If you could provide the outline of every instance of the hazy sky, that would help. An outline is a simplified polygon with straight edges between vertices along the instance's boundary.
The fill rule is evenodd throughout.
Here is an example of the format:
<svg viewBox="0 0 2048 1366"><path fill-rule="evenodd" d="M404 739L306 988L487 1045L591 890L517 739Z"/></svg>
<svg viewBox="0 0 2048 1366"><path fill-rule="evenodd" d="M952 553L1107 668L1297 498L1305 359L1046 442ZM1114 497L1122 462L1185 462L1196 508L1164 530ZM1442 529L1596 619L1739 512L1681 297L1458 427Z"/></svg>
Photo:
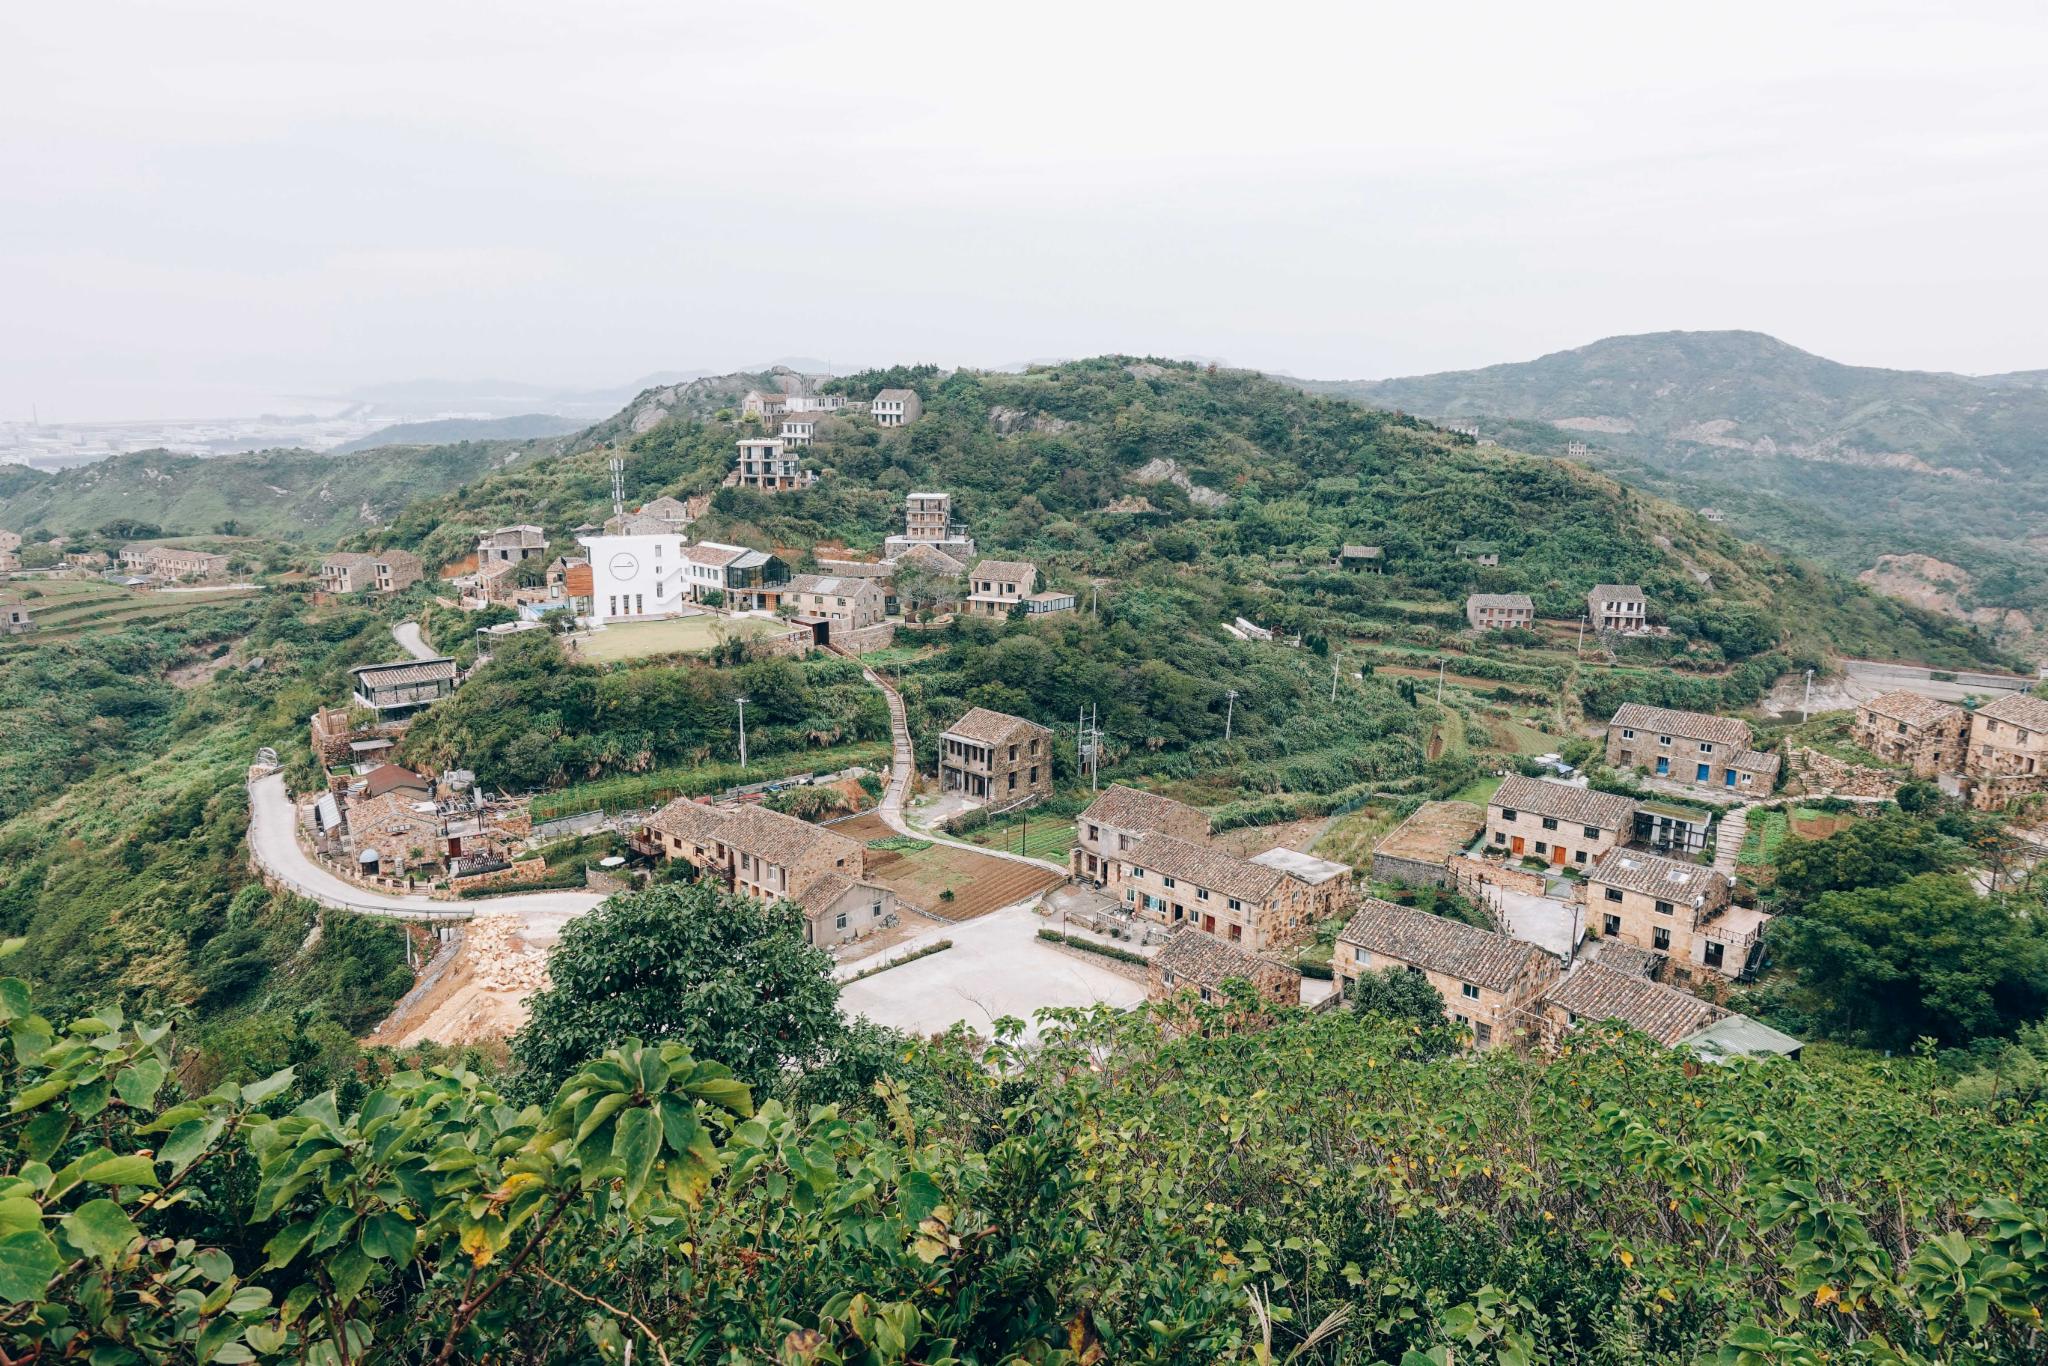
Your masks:
<svg viewBox="0 0 2048 1366"><path fill-rule="evenodd" d="M722 369L781 356L980 365L1107 351L1194 354L1316 377L1373 377L1521 359L1619 332L1746 326L1853 363L1982 371L2048 367L2048 6L2032 4L1513 4L739 3L122 3L0 9L0 419L179 415L416 376L614 384L655 369Z"/></svg>

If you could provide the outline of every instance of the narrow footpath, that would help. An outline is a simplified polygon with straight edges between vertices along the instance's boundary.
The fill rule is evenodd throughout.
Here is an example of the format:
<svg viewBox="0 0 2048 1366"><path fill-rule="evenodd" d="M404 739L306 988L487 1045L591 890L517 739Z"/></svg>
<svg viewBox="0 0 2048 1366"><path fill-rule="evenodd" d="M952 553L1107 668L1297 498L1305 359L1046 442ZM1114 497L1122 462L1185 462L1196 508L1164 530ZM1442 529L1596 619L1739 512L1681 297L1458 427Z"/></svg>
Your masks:
<svg viewBox="0 0 2048 1366"><path fill-rule="evenodd" d="M898 692L875 670L853 655L844 655L859 664L867 680L883 694L889 710L892 742L891 770L877 814L893 830L908 837L952 845L978 853L1030 865L1066 876L1070 870L1063 864L978 845L943 834L914 827L908 821L905 812L914 772L914 749L908 725L906 708Z"/></svg>
<svg viewBox="0 0 2048 1366"><path fill-rule="evenodd" d="M1746 808L1736 807L1726 812L1719 825L1713 868L1734 882L1742 846L1746 838L1747 826Z"/></svg>
<svg viewBox="0 0 2048 1366"><path fill-rule="evenodd" d="M441 657L425 643L418 622L407 621L396 624L392 629L392 635L399 646L414 660L433 660Z"/></svg>

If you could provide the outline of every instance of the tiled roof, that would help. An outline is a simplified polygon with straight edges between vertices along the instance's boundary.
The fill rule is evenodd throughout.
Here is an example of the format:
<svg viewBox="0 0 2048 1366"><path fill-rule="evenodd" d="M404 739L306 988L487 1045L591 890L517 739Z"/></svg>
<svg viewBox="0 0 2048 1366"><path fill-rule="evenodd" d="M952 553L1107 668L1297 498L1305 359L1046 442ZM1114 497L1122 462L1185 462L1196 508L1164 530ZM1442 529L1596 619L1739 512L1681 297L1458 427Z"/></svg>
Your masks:
<svg viewBox="0 0 2048 1366"><path fill-rule="evenodd" d="M815 560L820 568L837 577L881 580L890 578L895 570L891 563L848 560L820 557Z"/></svg>
<svg viewBox="0 0 2048 1366"><path fill-rule="evenodd" d="M679 798L670 802L648 819L648 827L656 832L704 844L716 835L733 815L730 811L686 798Z"/></svg>
<svg viewBox="0 0 2048 1366"><path fill-rule="evenodd" d="M977 581L986 579L1001 582L1018 582L1028 584L1035 581L1038 572L1036 566L1029 562L1009 562L993 560L983 560L974 567L971 577Z"/></svg>
<svg viewBox="0 0 2048 1366"><path fill-rule="evenodd" d="M1277 846L1252 856L1249 861L1265 867L1276 869L1307 885L1318 886L1339 878L1348 880L1353 871L1350 865L1320 858L1298 850Z"/></svg>
<svg viewBox="0 0 2048 1366"><path fill-rule="evenodd" d="M1270 895L1283 877L1282 871L1242 859L1226 851L1157 831L1145 835L1129 850L1120 855L1122 862L1245 901L1260 902Z"/></svg>
<svg viewBox="0 0 2048 1366"><path fill-rule="evenodd" d="M1609 829L1626 829L1632 820L1637 804L1628 797L1597 791L1567 783L1514 775L1504 780L1491 799L1491 805L1558 819L1574 824Z"/></svg>
<svg viewBox="0 0 2048 1366"><path fill-rule="evenodd" d="M686 546L681 550L684 557L694 562L714 567L725 567L749 553L746 548L710 542L701 542L695 545Z"/></svg>
<svg viewBox="0 0 2048 1366"><path fill-rule="evenodd" d="M1080 819L1124 830L1161 831L1189 837L1187 831L1206 835L1210 821L1206 813L1167 797L1115 783L1094 799L1082 813Z"/></svg>
<svg viewBox="0 0 2048 1366"><path fill-rule="evenodd" d="M1728 1016L1728 1011L1683 991L1590 962L1568 975L1545 994L1544 1004L1564 1010L1583 1020L1617 1020L1645 1033L1664 1045L1671 1045Z"/></svg>
<svg viewBox="0 0 2048 1366"><path fill-rule="evenodd" d="M913 562L924 564L934 572L949 576L957 576L964 573L966 567L963 562L932 546L920 544L909 547L896 556L896 563Z"/></svg>
<svg viewBox="0 0 2048 1366"><path fill-rule="evenodd" d="M431 791L431 782L421 775L395 764L382 764L365 776L365 791L368 796L377 797L401 788L415 790L426 793Z"/></svg>
<svg viewBox="0 0 2048 1366"><path fill-rule="evenodd" d="M854 879L835 870L818 875L802 886L790 899L814 916L827 909L855 885Z"/></svg>
<svg viewBox="0 0 2048 1366"><path fill-rule="evenodd" d="M326 556L322 562L322 569L347 569L351 571L359 571L373 568L376 561L371 555L351 552L340 552Z"/></svg>
<svg viewBox="0 0 2048 1366"><path fill-rule="evenodd" d="M638 510L641 515L669 519L688 517L688 505L672 496L663 495L642 504Z"/></svg>
<svg viewBox="0 0 2048 1366"><path fill-rule="evenodd" d="M1183 926L1174 932L1153 960L1154 968L1163 973L1169 971L1176 977L1175 985L1214 986L1233 977L1255 983L1277 970L1299 979L1299 970L1248 952L1222 939L1189 926Z"/></svg>
<svg viewBox="0 0 2048 1366"><path fill-rule="evenodd" d="M1511 991L1532 965L1547 955L1537 946L1454 920L1373 898L1365 901L1337 937L1341 940L1376 954L1495 991Z"/></svg>
<svg viewBox="0 0 2048 1366"><path fill-rule="evenodd" d="M1914 726L1933 726L1951 722L1964 715L1961 709L1940 701L1908 691L1901 690L1884 694L1860 703L1860 707L1880 716Z"/></svg>
<svg viewBox="0 0 2048 1366"><path fill-rule="evenodd" d="M393 549L378 552L373 558L377 563L389 566L407 566L417 569L423 567L420 558L409 551Z"/></svg>
<svg viewBox="0 0 2048 1366"><path fill-rule="evenodd" d="M2025 729L2048 732L2048 701L2025 694L2016 694L2002 697L1979 708L1975 714L2006 722Z"/></svg>
<svg viewBox="0 0 2048 1366"><path fill-rule="evenodd" d="M833 857L850 857L861 848L853 840L796 818L759 806L748 806L733 814L718 833L719 841L733 849L784 867L790 866L822 843L844 847L843 851L833 848Z"/></svg>
<svg viewBox="0 0 2048 1366"><path fill-rule="evenodd" d="M1533 611L1533 601L1529 595L1517 593L1506 594L1484 593L1468 595L1467 607L1490 607Z"/></svg>
<svg viewBox="0 0 2048 1366"><path fill-rule="evenodd" d="M902 388L886 388L879 391L876 395L877 400L907 400L916 397L915 391Z"/></svg>
<svg viewBox="0 0 2048 1366"><path fill-rule="evenodd" d="M1608 724L1660 735L1667 734L1689 739L1709 741L1745 749L1751 745L1752 734L1748 725L1740 720L1709 714L1656 707L1638 703L1624 703Z"/></svg>
<svg viewBox="0 0 2048 1366"><path fill-rule="evenodd" d="M1599 941L1595 960L1604 968L1630 975L1651 978L1655 977L1659 968L1666 960L1666 955L1610 937Z"/></svg>
<svg viewBox="0 0 2048 1366"><path fill-rule="evenodd" d="M1382 548L1378 546L1371 546L1351 544L1344 544L1340 550L1339 558L1364 558L1369 559L1382 557Z"/></svg>
<svg viewBox="0 0 2048 1366"><path fill-rule="evenodd" d="M1587 596L1589 600L1637 602L1642 602L1645 598L1644 590L1638 585L1599 584L1590 589Z"/></svg>
<svg viewBox="0 0 2048 1366"><path fill-rule="evenodd" d="M1774 753L1744 750L1728 761L1729 766L1774 778L1781 763L1781 757Z"/></svg>
<svg viewBox="0 0 2048 1366"><path fill-rule="evenodd" d="M831 595L855 595L869 591L878 591L871 579L849 576L796 575L791 577L784 587L788 592L811 593Z"/></svg>
<svg viewBox="0 0 2048 1366"><path fill-rule="evenodd" d="M1690 904L1696 897L1708 896L1714 899L1727 888L1727 878L1710 867L1626 849L1615 849L1603 854L1587 875L1588 882L1634 891L1660 899Z"/></svg>
<svg viewBox="0 0 2048 1366"><path fill-rule="evenodd" d="M349 672L366 686L383 687L405 686L425 682L451 680L456 676L456 665L452 659L413 660L358 666Z"/></svg>
<svg viewBox="0 0 2048 1366"><path fill-rule="evenodd" d="M1021 728L1043 731L1047 729L1021 718L985 708L974 707L945 729L943 734L986 744L993 744L1006 741Z"/></svg>

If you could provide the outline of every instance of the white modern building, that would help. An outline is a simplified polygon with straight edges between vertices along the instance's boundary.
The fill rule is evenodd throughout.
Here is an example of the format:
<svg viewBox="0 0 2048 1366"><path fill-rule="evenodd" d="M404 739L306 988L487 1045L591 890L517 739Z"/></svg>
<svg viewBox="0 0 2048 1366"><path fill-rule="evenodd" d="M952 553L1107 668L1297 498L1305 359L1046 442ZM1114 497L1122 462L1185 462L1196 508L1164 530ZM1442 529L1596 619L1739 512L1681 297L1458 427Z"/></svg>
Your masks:
<svg viewBox="0 0 2048 1366"><path fill-rule="evenodd" d="M577 539L587 552L592 578L590 619L601 622L674 616L691 599L689 571L690 563L684 552L685 538L679 534L590 534Z"/></svg>

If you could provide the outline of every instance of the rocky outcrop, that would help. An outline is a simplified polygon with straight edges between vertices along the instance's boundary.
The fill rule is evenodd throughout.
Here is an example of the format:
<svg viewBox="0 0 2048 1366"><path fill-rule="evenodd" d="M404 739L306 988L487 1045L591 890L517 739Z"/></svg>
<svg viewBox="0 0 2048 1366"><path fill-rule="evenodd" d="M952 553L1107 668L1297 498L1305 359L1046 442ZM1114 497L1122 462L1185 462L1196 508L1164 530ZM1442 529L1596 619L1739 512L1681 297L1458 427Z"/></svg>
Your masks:
<svg viewBox="0 0 2048 1366"><path fill-rule="evenodd" d="M1182 490L1196 506L1210 509L1219 508L1228 503L1228 496L1216 490L1196 484L1176 460L1161 457L1152 459L1128 477L1132 482L1146 486L1167 483Z"/></svg>
<svg viewBox="0 0 2048 1366"><path fill-rule="evenodd" d="M1976 586L1973 577L1964 569L1926 554L1882 554L1873 567L1858 574L1858 581L1882 593L1921 608L1977 625L1988 631L1999 644L2036 657L2048 643L2040 639L2034 622L2017 608L1971 607L1965 602Z"/></svg>
<svg viewBox="0 0 2048 1366"><path fill-rule="evenodd" d="M1787 757L1788 789L1803 795L1891 799L1902 780L1902 775L1896 772L1855 765L1809 748L1794 747Z"/></svg>

